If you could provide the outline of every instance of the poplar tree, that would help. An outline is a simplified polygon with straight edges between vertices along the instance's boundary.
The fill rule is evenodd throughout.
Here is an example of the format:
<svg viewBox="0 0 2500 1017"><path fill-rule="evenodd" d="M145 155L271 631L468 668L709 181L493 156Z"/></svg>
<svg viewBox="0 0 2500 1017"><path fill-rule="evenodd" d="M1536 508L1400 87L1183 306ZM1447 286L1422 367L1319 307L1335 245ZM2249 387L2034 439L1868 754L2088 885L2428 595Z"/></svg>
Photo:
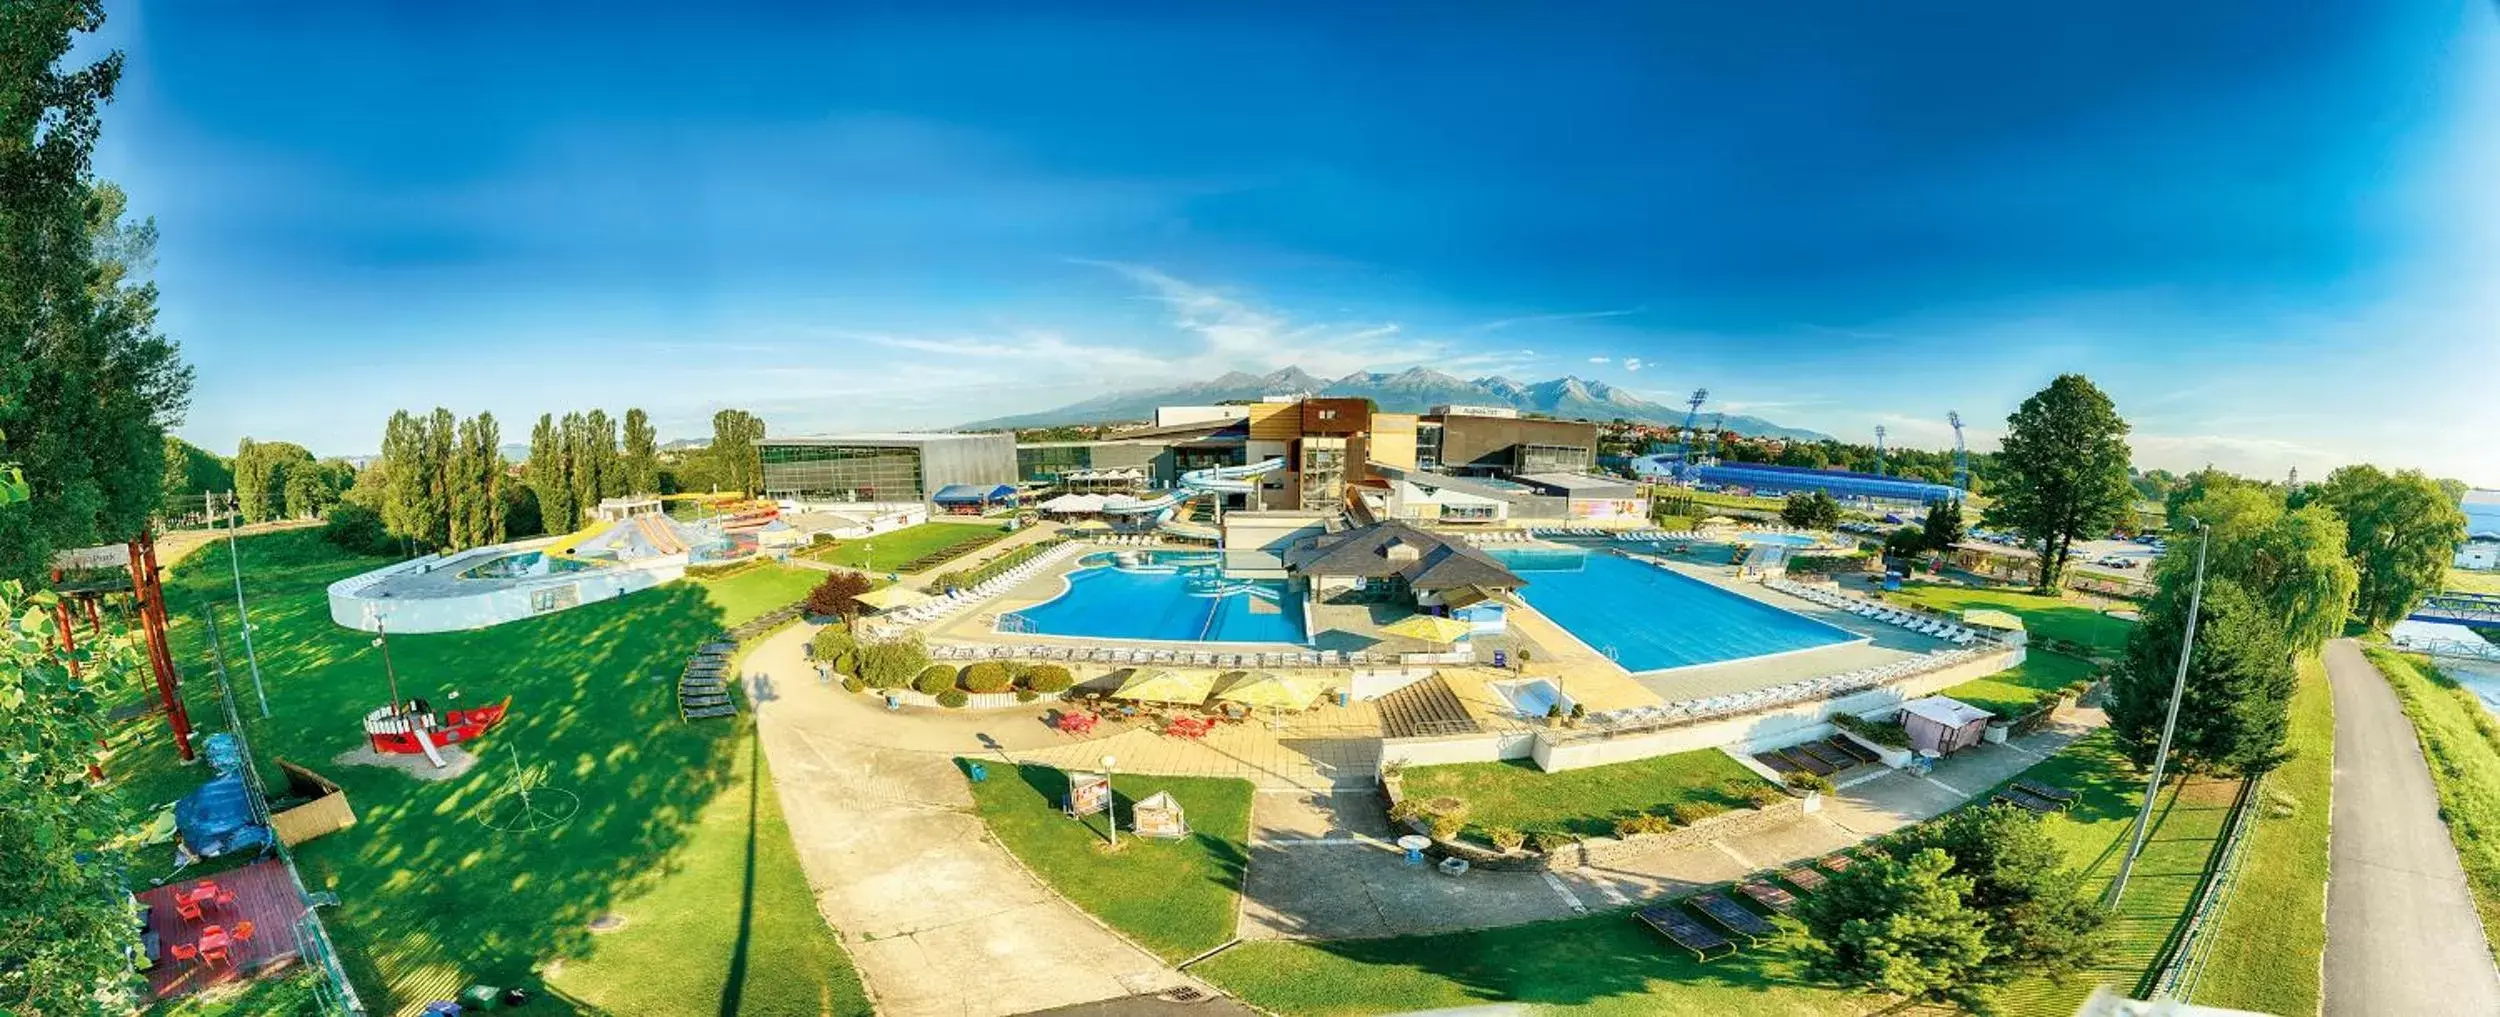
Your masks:
<svg viewBox="0 0 2500 1017"><path fill-rule="evenodd" d="M536 497L542 526L546 532L558 534L571 532L575 527L571 481L566 467L567 455L564 433L552 414L542 414L532 431L531 450L525 467L529 485Z"/></svg>
<svg viewBox="0 0 2500 1017"><path fill-rule="evenodd" d="M658 493L658 453L656 433L646 413L641 408L628 408L624 418L622 454L623 494L652 495Z"/></svg>

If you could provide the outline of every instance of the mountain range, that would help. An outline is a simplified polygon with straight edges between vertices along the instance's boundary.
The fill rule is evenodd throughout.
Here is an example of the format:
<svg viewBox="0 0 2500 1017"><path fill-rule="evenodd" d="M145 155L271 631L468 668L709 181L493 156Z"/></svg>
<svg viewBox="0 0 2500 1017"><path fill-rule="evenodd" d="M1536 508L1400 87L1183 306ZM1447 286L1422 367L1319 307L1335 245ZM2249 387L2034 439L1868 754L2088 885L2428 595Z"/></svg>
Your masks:
<svg viewBox="0 0 2500 1017"><path fill-rule="evenodd" d="M969 422L961 426L964 430L1026 428L1152 419L1156 406L1204 405L1276 395L1307 395L1371 399L1382 413L1421 413L1436 405L1453 404L1502 407L1559 418L1605 421L1617 418L1660 424L1681 424L1687 412L1684 406L1663 404L1606 383L1567 376L1529 384L1494 375L1469 380L1421 367L1395 373L1356 372L1332 380L1316 377L1296 366L1261 375L1233 371L1209 380L1170 387L1118 392L1039 412ZM1722 425L1732 433L1813 441L1830 437L1819 432L1782 426L1753 416L1729 414Z"/></svg>

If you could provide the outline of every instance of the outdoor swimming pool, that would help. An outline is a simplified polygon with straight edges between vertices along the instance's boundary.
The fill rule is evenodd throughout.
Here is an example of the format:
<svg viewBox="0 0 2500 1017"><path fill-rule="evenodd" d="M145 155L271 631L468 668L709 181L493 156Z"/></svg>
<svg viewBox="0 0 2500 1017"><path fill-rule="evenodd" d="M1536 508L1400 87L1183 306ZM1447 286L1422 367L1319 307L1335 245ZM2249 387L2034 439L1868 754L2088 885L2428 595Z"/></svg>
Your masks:
<svg viewBox="0 0 2500 1017"><path fill-rule="evenodd" d="M1277 580L1226 579L1220 575L1220 557L1214 554L1146 552L1136 564L1120 565L1117 555L1107 552L1081 558L1079 569L1067 575L1068 589L1051 600L1003 616L999 631L1046 635L1170 641L1217 642L1304 643L1302 598Z"/></svg>
<svg viewBox="0 0 2500 1017"><path fill-rule="evenodd" d="M1572 708L1573 701L1553 680L1545 678L1528 679L1487 683L1511 706L1513 714L1522 718L1541 718L1549 716L1553 707L1559 706L1566 712Z"/></svg>
<svg viewBox="0 0 2500 1017"><path fill-rule="evenodd" d="M1793 547L1810 547L1820 543L1816 537L1804 534L1768 533L1739 533L1733 539L1738 544L1769 544Z"/></svg>
<svg viewBox="0 0 2500 1017"><path fill-rule="evenodd" d="M1575 550L1497 549L1490 552L1530 582L1518 596L1588 646L1609 654L1624 668L1635 673L1721 662L1865 640L1853 632L1718 588L1708 583L1616 555Z"/></svg>

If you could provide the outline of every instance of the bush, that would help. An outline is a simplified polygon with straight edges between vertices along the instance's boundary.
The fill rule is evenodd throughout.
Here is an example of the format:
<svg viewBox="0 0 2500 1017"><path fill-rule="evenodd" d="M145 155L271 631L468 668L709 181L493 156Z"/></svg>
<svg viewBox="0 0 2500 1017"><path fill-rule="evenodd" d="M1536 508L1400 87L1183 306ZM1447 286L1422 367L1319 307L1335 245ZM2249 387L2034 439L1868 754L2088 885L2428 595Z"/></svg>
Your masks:
<svg viewBox="0 0 2500 1017"><path fill-rule="evenodd" d="M960 683L962 688L972 693L995 693L1008 691L1014 682L1011 673L1000 662L984 661L966 666L960 671Z"/></svg>
<svg viewBox="0 0 2500 1017"><path fill-rule="evenodd" d="M1525 835L1516 829L1505 827L1495 827L1486 832L1492 845L1498 849L1506 852L1519 850L1525 843Z"/></svg>
<svg viewBox="0 0 2500 1017"><path fill-rule="evenodd" d="M1394 823L1404 825L1424 818L1426 812L1419 799L1407 798L1399 801L1391 806L1388 811L1388 817Z"/></svg>
<svg viewBox="0 0 2500 1017"><path fill-rule="evenodd" d="M1446 841L1454 840L1464 827L1464 815L1453 815L1433 814L1426 817L1426 821L1433 837L1439 840Z"/></svg>
<svg viewBox="0 0 2500 1017"><path fill-rule="evenodd" d="M962 708L968 703L968 694L958 689L951 689L935 694L939 705L948 708Z"/></svg>
<svg viewBox="0 0 2500 1017"><path fill-rule="evenodd" d="M1542 853L1551 853L1563 850L1579 842L1580 838L1569 832L1549 830L1531 831L1526 838L1528 845L1535 850Z"/></svg>
<svg viewBox="0 0 2500 1017"><path fill-rule="evenodd" d="M810 645L810 658L819 661L831 661L856 647L856 638L847 626L834 625L824 627L812 639Z"/></svg>
<svg viewBox="0 0 2500 1017"><path fill-rule="evenodd" d="M1906 732L1900 725L1868 721L1854 715L1840 714L1833 718L1835 726L1879 745L1892 748L1910 748L1910 743Z"/></svg>
<svg viewBox="0 0 2500 1017"><path fill-rule="evenodd" d="M899 688L911 683L930 664L924 645L915 633L899 639L863 645L856 651L859 659L859 675L872 686L880 688Z"/></svg>
<svg viewBox="0 0 2500 1017"><path fill-rule="evenodd" d="M1614 832L1617 837L1626 838L1639 835L1668 833L1674 825L1667 817L1644 813L1617 820L1614 825Z"/></svg>
<svg viewBox="0 0 2500 1017"><path fill-rule="evenodd" d="M850 572L831 573L809 593L805 599L806 611L811 615L840 617L846 619L855 617L862 612L858 597L871 591L875 585L866 576Z"/></svg>
<svg viewBox="0 0 2500 1017"><path fill-rule="evenodd" d="M1789 796L1777 788L1765 785L1752 788L1745 795L1746 800L1754 809L1767 809L1787 800Z"/></svg>
<svg viewBox="0 0 2500 1017"><path fill-rule="evenodd" d="M913 681L912 687L927 695L936 696L956 687L954 669L944 665L932 665L921 672Z"/></svg>
<svg viewBox="0 0 2500 1017"><path fill-rule="evenodd" d="M1019 689L1014 692L1018 703L1028 703L1033 702L1040 698L1040 693L1030 689Z"/></svg>
<svg viewBox="0 0 2500 1017"><path fill-rule="evenodd" d="M847 676L859 676L859 661L857 652L853 650L845 650L834 657L830 663L835 672Z"/></svg>
<svg viewBox="0 0 2500 1017"><path fill-rule="evenodd" d="M841 684L846 691L853 693L859 693L865 691L867 687L866 683L857 677L846 677Z"/></svg>
<svg viewBox="0 0 2500 1017"><path fill-rule="evenodd" d="M359 554L379 556L398 556L402 550L401 542L387 531L378 513L371 509L350 502L342 502L331 507L324 515L323 535L325 540L346 550Z"/></svg>
<svg viewBox="0 0 2500 1017"><path fill-rule="evenodd" d="M1685 801L1676 803L1669 808L1669 815L1676 823L1686 826L1696 825L1700 822L1728 811L1728 806L1714 802L1700 801Z"/></svg>
<svg viewBox="0 0 2500 1017"><path fill-rule="evenodd" d="M1045 664L1033 668L1023 677L1023 683L1030 691L1046 694L1063 692L1073 687L1075 683L1073 674L1065 667L1054 664Z"/></svg>
<svg viewBox="0 0 2500 1017"><path fill-rule="evenodd" d="M1836 792L1836 786L1826 777L1802 771L1788 773L1784 779L1788 786L1801 792L1816 792L1828 795Z"/></svg>

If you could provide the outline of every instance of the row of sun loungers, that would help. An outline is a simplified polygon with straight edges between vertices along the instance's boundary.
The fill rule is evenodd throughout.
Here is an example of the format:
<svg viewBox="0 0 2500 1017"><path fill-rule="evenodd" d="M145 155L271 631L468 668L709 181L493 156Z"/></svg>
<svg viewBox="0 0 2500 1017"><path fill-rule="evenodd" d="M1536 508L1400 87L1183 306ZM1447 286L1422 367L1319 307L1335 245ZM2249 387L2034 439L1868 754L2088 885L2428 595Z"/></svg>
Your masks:
<svg viewBox="0 0 2500 1017"><path fill-rule="evenodd" d="M1902 610L1833 591L1783 580L1773 580L1766 584L1772 588L1829 607L1962 645L1968 645L1980 636L1975 630L1914 611Z"/></svg>
<svg viewBox="0 0 2500 1017"><path fill-rule="evenodd" d="M2033 812L2043 814L2062 811L2071 806L2079 796L2074 792L2049 786L2026 779L2017 779L1991 797L1993 802L2012 805Z"/></svg>
<svg viewBox="0 0 2500 1017"><path fill-rule="evenodd" d="M1396 655L1364 652L1323 651L1239 653L1176 650L1036 645L942 645L931 648L932 658L942 660L1021 659L1128 666L1143 665L1236 668L1325 668L1397 664Z"/></svg>
<svg viewBox="0 0 2500 1017"><path fill-rule="evenodd" d="M1144 534L1101 534L1085 538L1089 543L1101 545L1120 546L1153 546L1161 544L1159 536Z"/></svg>
<svg viewBox="0 0 2500 1017"><path fill-rule="evenodd" d="M1978 650L1960 649L1943 651L1843 673L1809 678L1746 692L1589 714L1587 722L1603 729L1645 729L1750 712L1776 706L1845 695L1956 664L1977 655Z"/></svg>
<svg viewBox="0 0 2500 1017"><path fill-rule="evenodd" d="M1530 543L1535 539L1528 531L1493 531L1465 534L1464 539L1475 545L1512 543Z"/></svg>
<svg viewBox="0 0 2500 1017"><path fill-rule="evenodd" d="M1879 759L1875 753L1842 736L1836 735L1826 739L1753 755L1757 761L1779 773L1804 772L1819 776L1827 776Z"/></svg>
<svg viewBox="0 0 2500 1017"><path fill-rule="evenodd" d="M879 619L889 625L912 626L957 613L970 606L1022 583L1054 565L1059 561L1082 550L1079 545L1066 543L968 589L952 591L932 602L880 615Z"/></svg>

